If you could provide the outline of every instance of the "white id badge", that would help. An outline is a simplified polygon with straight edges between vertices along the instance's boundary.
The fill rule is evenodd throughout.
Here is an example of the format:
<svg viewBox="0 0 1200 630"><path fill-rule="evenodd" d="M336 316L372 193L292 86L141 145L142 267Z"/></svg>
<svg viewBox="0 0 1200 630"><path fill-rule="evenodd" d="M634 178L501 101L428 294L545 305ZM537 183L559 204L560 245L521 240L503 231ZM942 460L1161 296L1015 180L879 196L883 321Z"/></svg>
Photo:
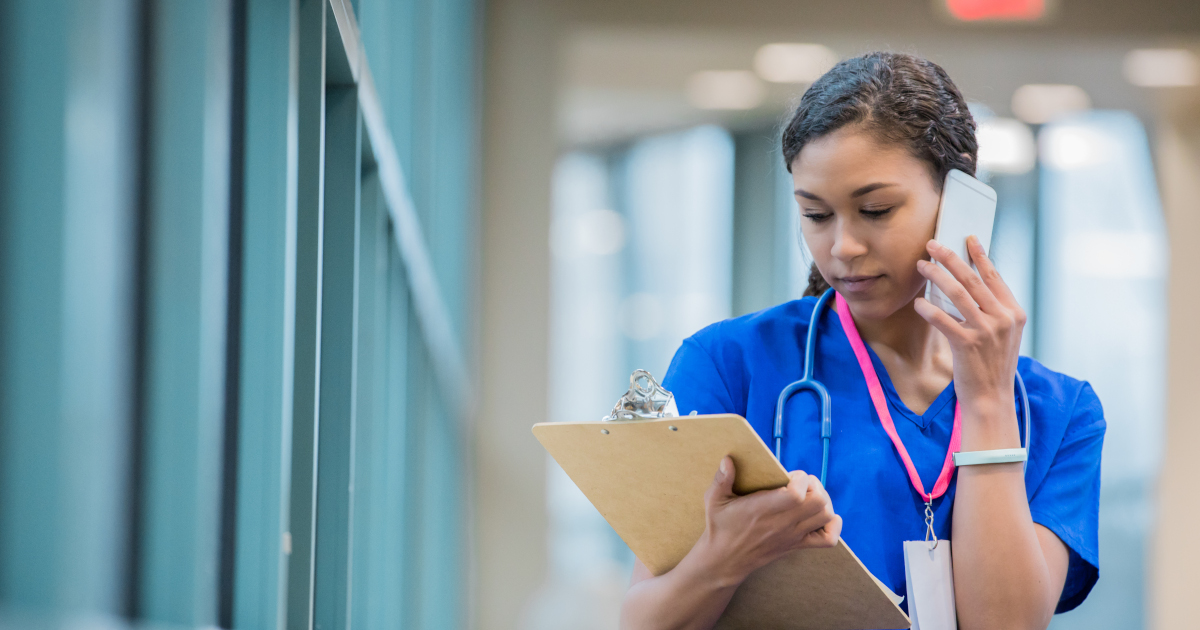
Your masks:
<svg viewBox="0 0 1200 630"><path fill-rule="evenodd" d="M919 540L903 542L909 616L912 624L910 630L957 630L957 623L953 582L950 540L940 540L932 551L927 541Z"/></svg>

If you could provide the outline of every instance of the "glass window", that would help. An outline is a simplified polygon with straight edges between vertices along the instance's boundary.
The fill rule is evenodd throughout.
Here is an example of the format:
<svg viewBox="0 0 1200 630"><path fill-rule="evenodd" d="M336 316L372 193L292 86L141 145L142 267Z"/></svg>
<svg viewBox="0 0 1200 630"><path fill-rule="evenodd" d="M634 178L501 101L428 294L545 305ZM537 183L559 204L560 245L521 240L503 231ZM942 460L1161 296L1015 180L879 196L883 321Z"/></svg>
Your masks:
<svg viewBox="0 0 1200 630"><path fill-rule="evenodd" d="M733 141L720 127L704 127L642 139L628 146L604 152L572 152L560 158L555 172L551 240L552 255L551 420L594 421L607 412L627 388L631 370L644 367L661 379L677 346L695 331L731 315L733 184ZM548 458L549 578L529 610L532 628L615 628L621 599L634 561L626 546L556 464Z"/></svg>

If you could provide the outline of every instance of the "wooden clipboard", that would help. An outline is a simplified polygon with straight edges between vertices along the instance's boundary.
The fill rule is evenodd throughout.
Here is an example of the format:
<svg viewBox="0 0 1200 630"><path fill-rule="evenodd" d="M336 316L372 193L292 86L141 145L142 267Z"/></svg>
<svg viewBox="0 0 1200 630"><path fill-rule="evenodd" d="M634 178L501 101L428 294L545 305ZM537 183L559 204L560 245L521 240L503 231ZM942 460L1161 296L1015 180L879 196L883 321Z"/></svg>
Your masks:
<svg viewBox="0 0 1200 630"><path fill-rule="evenodd" d="M649 570L657 576L671 569L688 553L705 529L704 496L724 455L732 456L736 469L734 491L740 494L787 485L787 473L743 417L730 414L626 421L536 424L532 429L534 435ZM873 576L841 540L834 548L795 551L752 573L738 589L716 627L722 630L857 630L910 628L909 619L897 605L901 600Z"/></svg>

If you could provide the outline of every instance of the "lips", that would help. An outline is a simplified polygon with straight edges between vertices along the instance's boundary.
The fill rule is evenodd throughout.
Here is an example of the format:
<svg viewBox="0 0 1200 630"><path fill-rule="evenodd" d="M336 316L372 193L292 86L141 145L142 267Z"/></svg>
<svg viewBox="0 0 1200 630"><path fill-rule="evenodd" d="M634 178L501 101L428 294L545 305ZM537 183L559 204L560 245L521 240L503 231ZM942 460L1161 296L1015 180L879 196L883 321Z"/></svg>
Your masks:
<svg viewBox="0 0 1200 630"><path fill-rule="evenodd" d="M839 280L846 290L854 292L867 290L878 280L884 276L881 274L879 275L858 275L839 278Z"/></svg>

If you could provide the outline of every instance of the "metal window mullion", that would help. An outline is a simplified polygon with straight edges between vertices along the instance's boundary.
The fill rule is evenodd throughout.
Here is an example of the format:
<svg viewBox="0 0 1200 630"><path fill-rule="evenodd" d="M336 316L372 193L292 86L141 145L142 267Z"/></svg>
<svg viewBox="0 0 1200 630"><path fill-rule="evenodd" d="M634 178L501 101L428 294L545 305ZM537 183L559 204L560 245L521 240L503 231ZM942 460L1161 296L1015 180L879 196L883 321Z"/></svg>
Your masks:
<svg viewBox="0 0 1200 630"><path fill-rule="evenodd" d="M322 250L323 232L325 143L325 80L326 6L324 0L299 0L297 46L297 190L295 283L294 382L289 521L290 555L288 561L287 592L287 629L292 630L312 630L313 584L315 557L316 483L318 471L319 388L321 351Z"/></svg>
<svg viewBox="0 0 1200 630"><path fill-rule="evenodd" d="M415 608L414 585L418 583L420 573L415 565L415 539L413 523L414 487L409 481L420 476L414 465L414 458L410 456L412 423L410 362L412 334L410 297L403 263L390 234L393 227L389 220L387 252L387 377L385 409L387 430L384 437L386 457L384 491L389 499L381 519L389 523L382 553L385 562L394 563L394 570L386 572L386 582L378 587L383 591L399 594L387 601L387 609L383 614L388 622L383 626L402 630L417 627L412 621Z"/></svg>
<svg viewBox="0 0 1200 630"><path fill-rule="evenodd" d="M359 255L359 287L357 405L355 421L355 463L353 509L353 543L351 609L352 627L395 627L382 616L384 603L393 597L394 591L385 588L387 574L400 569L381 558L390 524L381 519L390 503L397 499L387 495L385 483L387 418L385 403L387 391L386 373L387 306L388 302L386 220L386 210L382 207L377 174L373 169L363 175L360 210L361 232Z"/></svg>
<svg viewBox="0 0 1200 630"><path fill-rule="evenodd" d="M360 215L362 128L355 86L328 86L326 94L326 148L323 271L320 396L318 440L319 462L317 489L316 569L314 587L314 625L324 630L348 629L353 536L354 436L357 404L356 400Z"/></svg>
<svg viewBox="0 0 1200 630"><path fill-rule="evenodd" d="M322 295L325 165L325 2L321 0L299 0L296 82L296 138L296 237L295 352L292 422L292 482L288 521L291 554L288 558L287 626L289 630L312 630L313 569L316 546L318 449L317 436L319 425L317 410L320 398L320 302Z"/></svg>
<svg viewBox="0 0 1200 630"><path fill-rule="evenodd" d="M287 545L290 494L295 352L298 131L298 1L246 0L244 230L239 429L233 628L281 629L286 621Z"/></svg>

